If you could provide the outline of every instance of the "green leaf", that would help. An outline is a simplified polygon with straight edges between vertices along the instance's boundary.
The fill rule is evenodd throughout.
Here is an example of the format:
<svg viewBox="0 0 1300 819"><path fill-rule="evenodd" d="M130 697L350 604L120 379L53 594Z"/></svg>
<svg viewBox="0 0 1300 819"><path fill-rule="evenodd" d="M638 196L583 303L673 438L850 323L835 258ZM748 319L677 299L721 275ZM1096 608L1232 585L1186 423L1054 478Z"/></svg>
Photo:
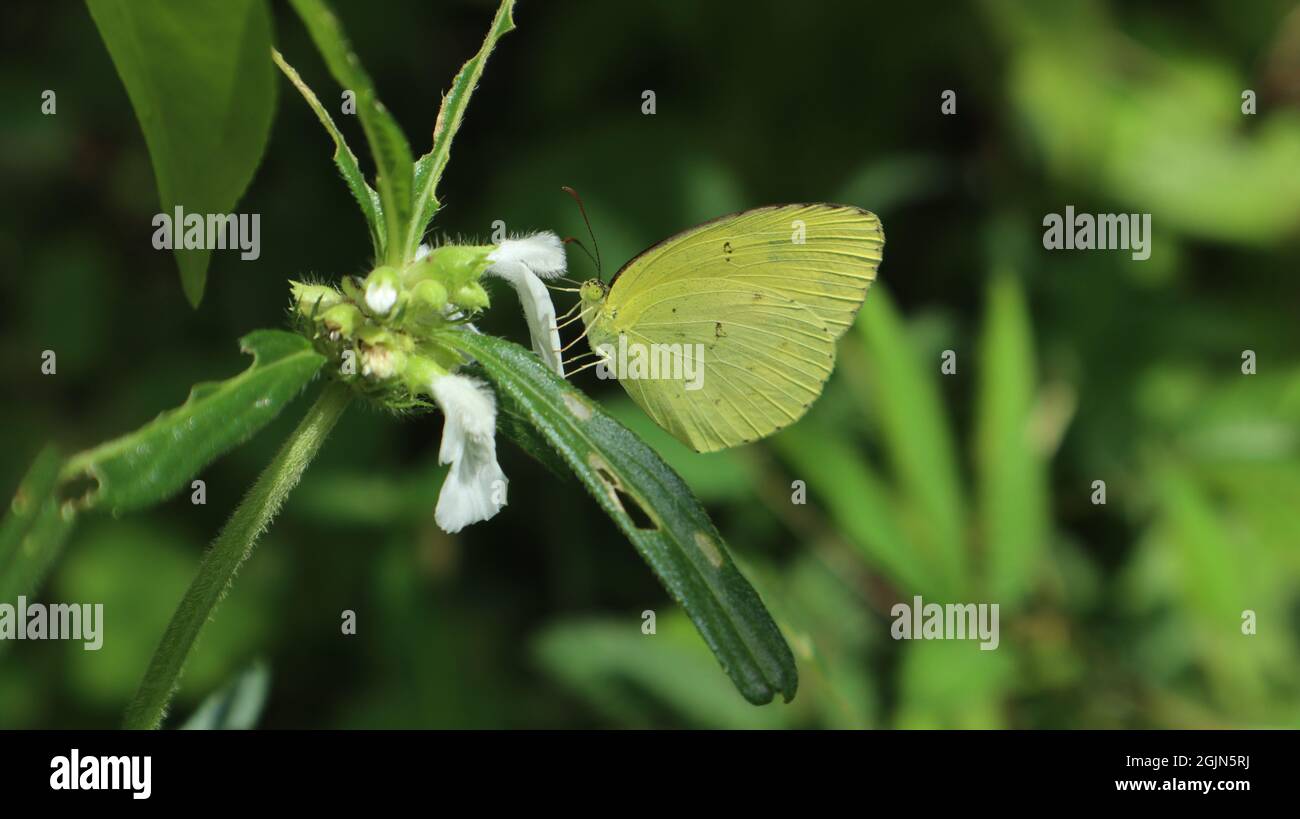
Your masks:
<svg viewBox="0 0 1300 819"><path fill-rule="evenodd" d="M270 685L269 671L264 663L256 662L224 687L207 698L182 726L181 730L247 730L255 728L264 706Z"/></svg>
<svg viewBox="0 0 1300 819"><path fill-rule="evenodd" d="M76 502L83 508L105 508L117 513L154 504L187 487L193 476L217 457L251 437L279 414L285 405L312 379L325 360L304 337L277 329L252 332L241 340L241 351L254 355L254 363L240 375L223 381L196 385L183 405L162 415L134 432L71 457L61 473L65 483L89 478L95 485Z"/></svg>
<svg viewBox="0 0 1300 819"><path fill-rule="evenodd" d="M333 159L349 189L358 203L367 222L376 259L384 258L386 239L382 205L378 193L368 185L360 169L357 159L329 114L314 93L301 78L295 69L286 62L278 51L272 49L272 59L304 98L334 141L335 147Z"/></svg>
<svg viewBox="0 0 1300 819"><path fill-rule="evenodd" d="M127 91L148 144L163 212L171 217L179 206L188 214L220 214L230 212L251 181L267 144L275 101L274 71L269 58L272 22L265 0L188 0L182 4L168 0L87 0L87 6ZM195 308L202 299L211 250L179 250L175 251L185 294Z"/></svg>
<svg viewBox="0 0 1300 819"><path fill-rule="evenodd" d="M468 332L448 332L441 339L475 358L497 388L499 401L525 416L560 456L655 571L669 592L685 609L734 684L751 703L765 704L779 691L788 703L797 689L797 673L791 651L760 598L733 563L715 526L683 480L648 446L588 398L544 366L534 354L502 339Z"/></svg>
<svg viewBox="0 0 1300 819"><path fill-rule="evenodd" d="M41 451L18 487L0 528L0 601L14 601L19 595L34 594L49 568L60 553L75 521L76 511L69 505L60 505L56 492L62 460L54 447L48 446Z"/></svg>
<svg viewBox="0 0 1300 819"><path fill-rule="evenodd" d="M498 414L498 431L514 442L520 449L544 466L553 474L563 481L574 482L575 478L565 462L550 445L545 437L531 423L526 410L511 402L502 402Z"/></svg>
<svg viewBox="0 0 1300 819"><path fill-rule="evenodd" d="M436 120L431 151L419 159L414 169L415 195L415 217L411 223L405 249L407 256L413 256L425 229L435 216L440 204L436 197L437 186L448 162L451 143L461 124L462 118L483 71L484 65L499 39L514 28L513 11L515 0L502 0L490 28L478 53L464 64L454 79L450 91L445 95Z"/></svg>
<svg viewBox="0 0 1300 819"><path fill-rule="evenodd" d="M336 17L322 0L290 0L333 76L344 89L355 92L357 111L377 168L377 182L387 238L385 262L398 266L408 260L400 237L405 236L412 212L413 157L405 136L392 116L379 100L372 82L349 43Z"/></svg>
<svg viewBox="0 0 1300 819"><path fill-rule="evenodd" d="M1010 273L1000 273L990 281L984 332L980 348L981 375L976 416L976 464L988 593L1008 609L1026 596L1047 549L1049 511L1044 461L1031 439L1036 373L1029 317L1017 280Z"/></svg>
<svg viewBox="0 0 1300 819"><path fill-rule="evenodd" d="M916 545L925 549L934 575L943 578L948 588L946 593L960 599L968 583L962 491L951 433L937 384L939 361L923 362L916 354L901 319L883 287L877 284L863 307L864 318L856 323L872 363L873 387L884 440L905 499L911 504L920 534Z"/></svg>
<svg viewBox="0 0 1300 819"><path fill-rule="evenodd" d="M751 501L758 495L756 471L736 449L707 453L696 452L659 426L638 406L628 397L621 395L603 404L610 414L654 449L674 471L681 476L705 504Z"/></svg>
<svg viewBox="0 0 1300 819"><path fill-rule="evenodd" d="M351 387L334 380L327 385L306 415L247 493L202 560L198 572L173 615L124 718L124 727L132 729L155 729L161 725L185 664L202 630L211 617L218 603L227 593L239 568L251 554L258 540L294 488L352 399Z"/></svg>

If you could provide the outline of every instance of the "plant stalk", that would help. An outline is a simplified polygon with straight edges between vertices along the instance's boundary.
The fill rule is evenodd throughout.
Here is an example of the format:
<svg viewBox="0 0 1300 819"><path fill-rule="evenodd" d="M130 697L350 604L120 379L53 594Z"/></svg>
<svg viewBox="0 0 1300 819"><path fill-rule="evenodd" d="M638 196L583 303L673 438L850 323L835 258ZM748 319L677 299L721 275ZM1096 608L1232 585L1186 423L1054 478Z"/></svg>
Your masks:
<svg viewBox="0 0 1300 819"><path fill-rule="evenodd" d="M233 582L234 576L290 493L351 400L352 392L345 384L330 381L303 419L247 493L202 560L196 576L176 610L150 662L140 686L125 714L124 727L130 729L156 729L161 725L187 659L202 629Z"/></svg>

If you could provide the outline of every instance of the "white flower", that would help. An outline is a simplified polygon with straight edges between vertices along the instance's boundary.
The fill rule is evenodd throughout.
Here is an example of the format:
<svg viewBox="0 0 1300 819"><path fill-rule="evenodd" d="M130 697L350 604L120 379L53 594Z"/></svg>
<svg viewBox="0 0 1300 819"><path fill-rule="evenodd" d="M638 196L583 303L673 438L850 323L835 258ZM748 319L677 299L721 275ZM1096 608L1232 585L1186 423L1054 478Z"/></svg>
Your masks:
<svg viewBox="0 0 1300 819"><path fill-rule="evenodd" d="M517 238L503 240L488 256L490 262L503 264L520 263L541 278L551 278L563 274L566 268L566 258L563 243L554 232L544 231Z"/></svg>
<svg viewBox="0 0 1300 819"><path fill-rule="evenodd" d="M380 380L385 380L396 375L399 355L385 345L362 345L362 375Z"/></svg>
<svg viewBox="0 0 1300 819"><path fill-rule="evenodd" d="M365 299L368 307L375 313L379 315L386 315L397 300L398 292L393 283L385 279L368 282L365 292Z"/></svg>
<svg viewBox="0 0 1300 819"><path fill-rule="evenodd" d="M483 381L461 375L447 375L432 379L430 390L445 417L438 462L452 465L441 489L435 512L435 519L439 527L449 533L455 533L470 524L491 518L506 504L507 479L496 461L495 431L496 409L494 394Z"/></svg>
<svg viewBox="0 0 1300 819"><path fill-rule="evenodd" d="M485 272L508 281L517 292L529 329L533 349L551 369L563 377L560 336L556 324L556 314L549 292L541 279L561 275L567 269L563 244L557 235L551 232L541 232L520 238L503 240L487 258L491 263Z"/></svg>

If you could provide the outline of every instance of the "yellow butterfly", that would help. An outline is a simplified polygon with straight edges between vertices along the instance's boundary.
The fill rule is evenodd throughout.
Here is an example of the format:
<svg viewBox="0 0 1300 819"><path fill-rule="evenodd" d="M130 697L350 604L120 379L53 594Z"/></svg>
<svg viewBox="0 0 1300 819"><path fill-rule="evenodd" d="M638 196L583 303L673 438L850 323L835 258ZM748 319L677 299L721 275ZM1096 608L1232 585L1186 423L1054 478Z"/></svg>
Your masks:
<svg viewBox="0 0 1300 819"><path fill-rule="evenodd" d="M820 393L835 364L836 341L852 323L881 262L884 238L880 221L874 214L855 207L820 203L770 206L725 216L676 234L644 251L619 270L608 285L594 278L579 288L581 317L600 373L618 378L631 397L656 423L699 452L714 451L760 439L800 419Z"/></svg>

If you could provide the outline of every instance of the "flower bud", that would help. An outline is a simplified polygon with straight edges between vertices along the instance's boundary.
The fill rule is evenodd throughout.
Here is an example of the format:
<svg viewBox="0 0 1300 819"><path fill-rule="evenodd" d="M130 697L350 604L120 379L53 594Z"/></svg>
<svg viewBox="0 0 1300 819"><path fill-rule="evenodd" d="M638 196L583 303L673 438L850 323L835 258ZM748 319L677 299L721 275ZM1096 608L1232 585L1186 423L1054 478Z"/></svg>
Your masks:
<svg viewBox="0 0 1300 819"><path fill-rule="evenodd" d="M390 266L380 266L371 272L366 281L364 291L366 305L375 315L387 315L397 301L401 284L397 270Z"/></svg>
<svg viewBox="0 0 1300 819"><path fill-rule="evenodd" d="M473 282L461 287L456 291L452 299L453 303L466 310L481 310L489 307L490 301L487 293L479 283Z"/></svg>
<svg viewBox="0 0 1300 819"><path fill-rule="evenodd" d="M344 276L340 281L340 289L346 299L356 304L365 303L364 292L356 277L352 276Z"/></svg>
<svg viewBox="0 0 1300 819"><path fill-rule="evenodd" d="M308 318L318 317L331 307L339 303L342 298L341 294L332 287L291 281L291 295L296 308L301 315Z"/></svg>
<svg viewBox="0 0 1300 819"><path fill-rule="evenodd" d="M332 339L336 339L340 336L351 338L355 335L357 328L364 322L364 318L358 308L351 304L341 303L330 308L324 313L322 320Z"/></svg>
<svg viewBox="0 0 1300 819"><path fill-rule="evenodd" d="M412 301L417 306L440 312L447 302L448 298L447 290L443 284L433 279L428 279L418 283L411 291Z"/></svg>
<svg viewBox="0 0 1300 819"><path fill-rule="evenodd" d="M361 347L361 372L363 376L379 380L386 380L400 374L404 371L406 362L406 355L399 350L386 345L368 345L363 343Z"/></svg>
<svg viewBox="0 0 1300 819"><path fill-rule="evenodd" d="M428 279L434 279L443 283L449 292L454 292L465 285L477 281L490 263L488 257L493 248L489 246L445 245L431 250L424 258L407 268L405 278L407 285Z"/></svg>

